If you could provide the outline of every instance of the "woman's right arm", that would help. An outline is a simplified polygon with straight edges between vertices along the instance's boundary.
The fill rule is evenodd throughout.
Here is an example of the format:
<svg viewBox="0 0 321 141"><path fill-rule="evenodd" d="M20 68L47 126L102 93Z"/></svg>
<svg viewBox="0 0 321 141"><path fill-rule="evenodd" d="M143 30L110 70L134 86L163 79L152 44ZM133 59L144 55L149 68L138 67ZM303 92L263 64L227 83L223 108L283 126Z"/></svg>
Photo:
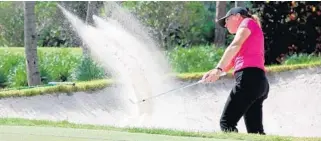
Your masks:
<svg viewBox="0 0 321 141"><path fill-rule="evenodd" d="M224 72L228 72L234 65L234 61L233 60L228 64L230 65L228 65L224 68L223 69Z"/></svg>

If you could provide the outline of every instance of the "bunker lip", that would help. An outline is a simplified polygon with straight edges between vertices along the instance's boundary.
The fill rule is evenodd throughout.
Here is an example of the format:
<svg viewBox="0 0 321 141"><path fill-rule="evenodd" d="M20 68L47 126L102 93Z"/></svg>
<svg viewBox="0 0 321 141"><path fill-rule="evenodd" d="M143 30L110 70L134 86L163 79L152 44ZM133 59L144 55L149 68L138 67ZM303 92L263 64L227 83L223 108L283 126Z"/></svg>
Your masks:
<svg viewBox="0 0 321 141"><path fill-rule="evenodd" d="M47 87L49 86L43 86L28 88L8 89L4 89L0 91L0 99L2 98L15 97L23 97L39 95L46 94L69 93L80 92L90 92L104 89L107 87L109 87L120 84L117 82L111 79L103 79L101 80L95 80L83 82L75 82L73 86L69 85L58 85ZM267 72L268 75L278 74L278 73L291 71L303 69L312 69L316 67L321 67L321 63L313 63L311 64L299 64L287 66L287 65L268 67ZM176 74L176 80L181 81L193 81L201 79L204 73L198 72L200 73L184 73ZM233 77L231 73L226 73L226 76L223 77L223 79L227 78L231 78ZM175 74L170 74L170 76L175 76ZM317 74L321 74L320 70ZM133 102L132 98L131 101Z"/></svg>
<svg viewBox="0 0 321 141"><path fill-rule="evenodd" d="M4 117L60 121L66 120L72 123L76 123L100 125L109 125L119 127L124 127L128 126L135 127L148 127L178 129L183 130L212 131L219 131L219 117L231 87L232 87L234 80L225 76L214 84L198 85L150 100L155 104L151 116L145 115L134 115L126 107L131 105L128 101L122 98L117 86L108 87L104 89L89 93L85 92L77 92L73 95L60 94L50 95L52 94L27 97L5 98L0 99L0 117ZM287 72L268 74L268 78L271 85L271 91L268 99L264 104L264 123L267 134L289 136L319 136L321 135L317 132L321 130L321 106L318 104L321 99L319 92L321 91L320 72L320 67L303 69ZM241 133L246 133L243 120L242 118L238 125ZM193 81L189 82L181 81L181 86L195 82ZM300 128L293 128L294 125Z"/></svg>

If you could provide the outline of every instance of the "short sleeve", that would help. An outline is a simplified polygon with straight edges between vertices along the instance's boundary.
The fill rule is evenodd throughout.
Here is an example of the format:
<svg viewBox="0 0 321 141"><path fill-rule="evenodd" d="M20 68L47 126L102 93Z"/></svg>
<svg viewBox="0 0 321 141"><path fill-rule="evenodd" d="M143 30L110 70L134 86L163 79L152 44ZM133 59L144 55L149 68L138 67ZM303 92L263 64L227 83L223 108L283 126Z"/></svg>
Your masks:
<svg viewBox="0 0 321 141"><path fill-rule="evenodd" d="M256 24L254 20L250 18L247 18L245 19L241 22L239 27L237 28L247 28L251 30L252 31L254 29L255 25Z"/></svg>

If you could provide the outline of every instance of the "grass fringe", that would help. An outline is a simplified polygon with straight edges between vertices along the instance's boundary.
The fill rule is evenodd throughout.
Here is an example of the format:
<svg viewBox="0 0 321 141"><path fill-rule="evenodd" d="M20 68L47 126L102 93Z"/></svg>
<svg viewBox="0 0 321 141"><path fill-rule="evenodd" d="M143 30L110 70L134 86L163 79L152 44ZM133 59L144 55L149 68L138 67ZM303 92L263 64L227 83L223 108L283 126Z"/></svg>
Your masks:
<svg viewBox="0 0 321 141"><path fill-rule="evenodd" d="M229 139L240 140L263 141L320 141L321 138L313 137L295 137L287 136L267 135L250 134L242 133L234 133L212 132L204 132L188 131L184 131L172 129L152 128L137 128L129 127L121 128L110 126L105 126L85 124L79 124L71 123L67 121L56 121L38 120L34 120L18 118L0 118L0 125L21 126L33 126L52 127L73 128L82 129L105 130L122 131L124 132L139 133L155 134L175 136L194 137L210 138L221 139Z"/></svg>

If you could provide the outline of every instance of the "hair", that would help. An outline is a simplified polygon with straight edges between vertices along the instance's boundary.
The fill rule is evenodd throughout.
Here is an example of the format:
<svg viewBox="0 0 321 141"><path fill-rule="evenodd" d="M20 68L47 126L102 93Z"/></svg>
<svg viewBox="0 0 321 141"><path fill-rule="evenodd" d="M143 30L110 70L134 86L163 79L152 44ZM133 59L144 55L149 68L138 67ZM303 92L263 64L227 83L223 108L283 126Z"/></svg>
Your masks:
<svg viewBox="0 0 321 141"><path fill-rule="evenodd" d="M247 16L248 15L247 17L251 18L256 21L259 27L262 28L262 26L259 16L255 14L251 14L250 10L247 6L246 9L248 12Z"/></svg>
<svg viewBox="0 0 321 141"><path fill-rule="evenodd" d="M254 14L254 15L249 14L247 15L240 15L244 18L251 18L256 21L256 22L261 29L261 27L262 26L259 16Z"/></svg>
<svg viewBox="0 0 321 141"><path fill-rule="evenodd" d="M251 15L251 18L256 21L260 28L261 28L262 25L261 24L260 17L259 19L258 15Z"/></svg>

